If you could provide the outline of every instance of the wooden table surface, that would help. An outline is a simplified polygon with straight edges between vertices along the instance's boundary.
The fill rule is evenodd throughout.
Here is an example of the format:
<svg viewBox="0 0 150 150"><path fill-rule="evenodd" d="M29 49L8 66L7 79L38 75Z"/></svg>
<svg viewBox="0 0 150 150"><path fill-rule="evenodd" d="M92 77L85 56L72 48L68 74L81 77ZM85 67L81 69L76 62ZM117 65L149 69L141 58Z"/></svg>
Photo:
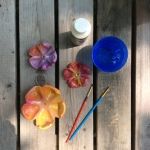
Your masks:
<svg viewBox="0 0 150 150"><path fill-rule="evenodd" d="M150 18L150 0L0 0L0 92L0 150L67 150L150 150L150 118L149 114L150 110ZM127 44L129 56L127 63L123 69L115 73L109 74L99 72L93 67L92 81L94 85L94 90L88 102L88 106L85 111L86 113L100 93L108 84L111 88L111 92L106 96L105 101L102 106L98 107L97 109L76 137L73 142L65 143L66 137L88 88L69 89L62 77L62 71L68 63L77 60L92 66L91 55L92 44L98 39L108 35L114 35L122 39ZM31 87L35 85L35 78L41 74L45 76L47 83L60 88L67 105L67 110L64 118L56 122L52 128L42 131L33 126L32 122L26 121L20 114L20 107L23 103L25 94ZM58 54L58 60L55 66L50 70L44 73L34 70L29 66L28 62L27 49L38 42L47 40L54 45ZM73 18L83 17L88 19L92 25L92 31L86 42L82 45L76 47L71 44L69 36L70 26Z"/></svg>

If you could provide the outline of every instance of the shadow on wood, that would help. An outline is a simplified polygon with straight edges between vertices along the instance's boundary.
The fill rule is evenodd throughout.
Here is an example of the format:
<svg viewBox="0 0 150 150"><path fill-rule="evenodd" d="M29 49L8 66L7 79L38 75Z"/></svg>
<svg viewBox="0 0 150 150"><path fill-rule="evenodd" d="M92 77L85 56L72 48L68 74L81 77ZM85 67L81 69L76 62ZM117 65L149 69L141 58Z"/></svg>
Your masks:
<svg viewBox="0 0 150 150"><path fill-rule="evenodd" d="M138 135L141 137L141 140L140 143L141 141L140 146L142 147L138 147L142 150L149 150L150 146L150 141L149 143L150 139L150 114L146 114L142 116L141 121L141 131L139 132L142 132Z"/></svg>
<svg viewBox="0 0 150 150"><path fill-rule="evenodd" d="M144 1L138 0L137 5L138 3L137 7L137 11L141 10L140 11L140 14L138 11L137 15L137 19L138 17L136 24L137 22L137 27L138 25L147 24L150 22L150 16L147 14L150 14L150 9L149 0L142 0Z"/></svg>
<svg viewBox="0 0 150 150"><path fill-rule="evenodd" d="M9 120L3 120L1 117L0 119L0 150L12 150L16 149L13 147L15 147L14 143L16 143L16 138L15 129L14 124L13 126Z"/></svg>
<svg viewBox="0 0 150 150"><path fill-rule="evenodd" d="M80 62L87 65L92 69L93 68L92 55L92 46L85 46L87 47L83 47L78 53L76 57L76 61Z"/></svg>
<svg viewBox="0 0 150 150"><path fill-rule="evenodd" d="M60 44L60 47L59 47L61 50L75 47L77 46L73 45L73 43L72 43L70 38L71 34L71 33L69 30L68 32L60 33L59 38L61 42L61 43L65 43L64 44Z"/></svg>

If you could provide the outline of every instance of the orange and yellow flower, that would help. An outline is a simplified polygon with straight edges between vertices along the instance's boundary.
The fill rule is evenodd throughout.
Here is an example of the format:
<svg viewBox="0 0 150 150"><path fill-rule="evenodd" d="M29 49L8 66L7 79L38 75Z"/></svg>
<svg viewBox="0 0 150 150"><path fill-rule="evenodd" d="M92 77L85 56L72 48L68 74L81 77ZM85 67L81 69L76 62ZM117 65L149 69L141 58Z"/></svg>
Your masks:
<svg viewBox="0 0 150 150"><path fill-rule="evenodd" d="M25 101L26 101L21 108L21 111L24 117L28 120L32 120L36 126L42 129L46 129L50 127L54 123L55 119L56 118L60 118L64 115L66 108L65 102L63 100L61 96L60 90L56 89L56 88L49 85L46 85L42 86L35 86L27 93L25 97Z"/></svg>

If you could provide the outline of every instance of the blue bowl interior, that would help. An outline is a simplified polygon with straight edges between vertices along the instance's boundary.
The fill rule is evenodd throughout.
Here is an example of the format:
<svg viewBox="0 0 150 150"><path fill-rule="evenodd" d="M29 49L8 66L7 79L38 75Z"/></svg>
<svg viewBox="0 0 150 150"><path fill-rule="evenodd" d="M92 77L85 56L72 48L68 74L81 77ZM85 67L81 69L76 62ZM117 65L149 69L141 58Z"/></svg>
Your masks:
<svg viewBox="0 0 150 150"><path fill-rule="evenodd" d="M112 36L108 36L96 42L96 43L93 48L93 52L92 57L93 57L93 61L97 68L105 72L114 72L122 68L125 64L127 60L128 54L127 48L123 41L119 39L116 37Z"/></svg>

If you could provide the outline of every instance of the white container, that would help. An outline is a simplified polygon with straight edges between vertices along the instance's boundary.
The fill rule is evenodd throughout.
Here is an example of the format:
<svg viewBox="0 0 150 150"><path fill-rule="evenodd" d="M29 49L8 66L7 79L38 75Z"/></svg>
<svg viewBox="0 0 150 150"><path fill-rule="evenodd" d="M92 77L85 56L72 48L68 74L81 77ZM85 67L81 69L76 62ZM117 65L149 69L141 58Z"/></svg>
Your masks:
<svg viewBox="0 0 150 150"><path fill-rule="evenodd" d="M86 39L89 35L91 31L91 25L89 21L87 19L83 18L77 18L79 19L75 19L72 23L71 28L71 40L73 43L73 44L77 45L81 45Z"/></svg>

